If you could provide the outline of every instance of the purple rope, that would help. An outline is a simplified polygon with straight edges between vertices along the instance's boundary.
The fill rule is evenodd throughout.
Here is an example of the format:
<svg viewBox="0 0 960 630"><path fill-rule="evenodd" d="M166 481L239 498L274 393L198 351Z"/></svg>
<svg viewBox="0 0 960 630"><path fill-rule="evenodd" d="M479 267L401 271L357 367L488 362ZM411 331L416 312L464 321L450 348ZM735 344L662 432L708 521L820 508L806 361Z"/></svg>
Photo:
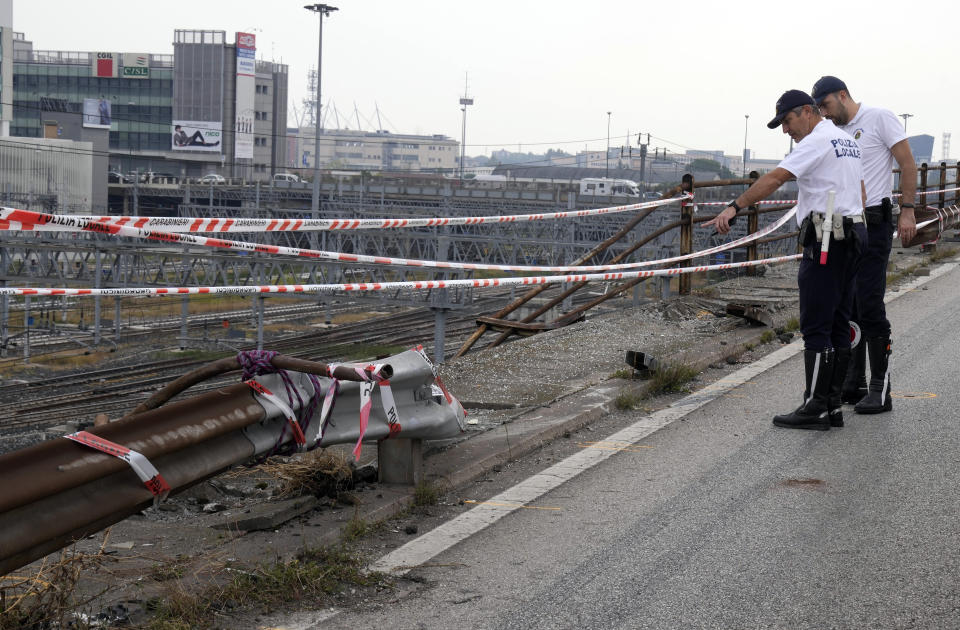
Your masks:
<svg viewBox="0 0 960 630"><path fill-rule="evenodd" d="M280 353L273 351L253 351L238 352L237 359L243 370L242 380L248 380L262 374L276 373L280 376L287 393L287 403L296 409L298 423L305 435L319 401L322 389L319 380L315 375L308 375L310 382L314 389L314 393L305 404L287 371L275 367L270 361ZM277 441L272 450L259 461L262 461L274 454L290 454L296 451L296 446L292 443L285 448L280 448L288 428L285 422Z"/></svg>

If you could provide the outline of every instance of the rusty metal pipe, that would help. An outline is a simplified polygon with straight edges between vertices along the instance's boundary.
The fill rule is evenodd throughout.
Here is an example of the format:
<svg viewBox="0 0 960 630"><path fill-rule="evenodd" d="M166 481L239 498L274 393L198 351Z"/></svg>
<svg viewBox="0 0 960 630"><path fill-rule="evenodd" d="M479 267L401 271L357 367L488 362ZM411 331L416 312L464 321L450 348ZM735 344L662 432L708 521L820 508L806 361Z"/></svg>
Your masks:
<svg viewBox="0 0 960 630"><path fill-rule="evenodd" d="M152 504L154 498L132 471L127 468L7 511L0 512L0 575L4 575L146 508ZM253 456L254 447L239 430L216 439L156 458L154 462L171 485L179 490L215 475Z"/></svg>
<svg viewBox="0 0 960 630"><path fill-rule="evenodd" d="M613 264L622 260L647 243L680 225L681 221L676 221L662 226L633 245L627 250L611 261ZM525 324L534 320L571 294L589 284L585 281L576 283L558 296L520 321ZM508 330L502 333L484 349L496 347L508 339L514 331ZM579 313L583 309L576 309L570 313Z"/></svg>
<svg viewBox="0 0 960 630"><path fill-rule="evenodd" d="M939 167L940 175L939 186L938 207L942 210L945 206L945 193L947 177L946 172L946 162L941 162Z"/></svg>
<svg viewBox="0 0 960 630"><path fill-rule="evenodd" d="M123 417L125 419L152 409L158 408L177 395L194 385L225 373L239 370L242 366L235 355L209 363L178 378L159 390ZM271 358L271 364L278 369L325 376L328 374L329 368L328 364L281 355L277 355ZM333 377L340 380L361 381L359 375L351 368L337 365L333 372ZM386 379L392 377L392 367L384 364L381 373Z"/></svg>
<svg viewBox="0 0 960 630"><path fill-rule="evenodd" d="M915 236L908 241L902 241L902 247L910 247L935 241L940 238L945 230L960 226L960 207L954 205L942 209L916 208L915 213L917 228Z"/></svg>
<svg viewBox="0 0 960 630"><path fill-rule="evenodd" d="M173 403L163 408L146 412L133 418L91 428L89 432L138 451L151 460L185 448L210 441L264 419L265 409L256 401L250 388L241 383L203 394L191 399ZM124 470L135 481L135 475L124 461L66 439L54 439L22 450L0 455L0 476L5 486L0 498L0 514L17 507Z"/></svg>
<svg viewBox="0 0 960 630"><path fill-rule="evenodd" d="M598 245L592 250L572 263L571 266L578 266L583 265L628 234L641 221L657 208L648 208L641 211L615 234ZM530 290L525 294L512 302L493 315L494 318L501 319L541 293L551 288L553 284L545 284ZM488 329L487 324L481 324L478 328L464 343L453 357L457 358L464 355L479 339Z"/></svg>
<svg viewBox="0 0 960 630"><path fill-rule="evenodd" d="M155 497L126 462L63 438L0 456L0 478L6 484L0 500L0 576L149 506ZM158 470L175 493L271 449L283 435L278 429L286 426L286 419L257 401L250 386L240 383L139 414L135 417L92 429L90 432L144 454ZM397 384L406 383L413 388L419 377L433 379L429 363L411 351L391 359L390 370ZM297 373L297 387L311 389L303 373ZM272 387L282 382L277 375L265 377ZM416 400L414 404L427 416L432 412ZM291 361L285 367L302 367ZM458 426L463 416L452 419ZM437 408L447 409L446 405L435 403Z"/></svg>

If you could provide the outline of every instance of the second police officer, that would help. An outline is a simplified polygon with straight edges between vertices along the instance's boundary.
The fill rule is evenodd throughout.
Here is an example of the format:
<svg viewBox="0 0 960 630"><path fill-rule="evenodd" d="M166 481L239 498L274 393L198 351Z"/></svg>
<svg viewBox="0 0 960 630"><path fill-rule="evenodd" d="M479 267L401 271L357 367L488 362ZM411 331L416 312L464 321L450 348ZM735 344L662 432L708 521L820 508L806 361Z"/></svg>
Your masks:
<svg viewBox="0 0 960 630"><path fill-rule="evenodd" d="M866 193L865 216L869 240L856 279L854 318L861 330L863 342L854 351L842 392L844 402L855 403L856 413L877 413L891 410L889 365L891 328L884 307L887 268L896 216L892 192L892 169L895 161L900 168L902 196L899 206L899 235L905 242L915 235L914 199L916 184L916 165L902 126L893 113L885 109L867 106L852 99L845 83L834 76L823 76L814 84L812 96L819 106L823 115L839 127L851 134L861 147ZM869 352L870 382L868 388L865 378L865 350Z"/></svg>
<svg viewBox="0 0 960 630"><path fill-rule="evenodd" d="M773 425L786 428L824 430L843 425L840 393L850 356L849 322L855 277L862 247L866 246L867 234L863 220L864 194L860 147L851 136L823 118L813 98L801 90L788 90L776 102L776 115L768 124L770 130L780 126L797 144L775 169L765 174L713 219L704 224L727 234L729 223L739 210L767 197L788 181L795 178L799 189L796 213L803 253L798 272L800 326L804 341L805 390L803 403L792 412L773 417ZM834 225L828 225L825 219L830 191L834 193ZM821 241L829 230L829 249L825 264L821 264Z"/></svg>

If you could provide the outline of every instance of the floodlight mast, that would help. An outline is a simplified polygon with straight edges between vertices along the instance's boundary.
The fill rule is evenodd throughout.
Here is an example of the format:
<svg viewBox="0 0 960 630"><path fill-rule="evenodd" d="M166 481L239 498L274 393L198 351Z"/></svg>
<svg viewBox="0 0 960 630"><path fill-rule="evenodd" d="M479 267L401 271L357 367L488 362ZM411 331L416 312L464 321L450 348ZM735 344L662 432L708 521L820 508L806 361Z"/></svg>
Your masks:
<svg viewBox="0 0 960 630"><path fill-rule="evenodd" d="M329 17L332 12L340 10L336 7L325 4L304 5L305 9L318 14L319 20L318 54L316 95L315 122L314 164L313 173L313 187L311 205L311 216L315 219L319 219L320 177L320 162L319 155L320 149L321 109L321 83L322 47L323 17Z"/></svg>
<svg viewBox="0 0 960 630"><path fill-rule="evenodd" d="M465 89L463 97L459 99L459 102L462 107L463 118L462 125L462 133L461 150L459 176L459 180L461 184L463 183L465 155L465 136L466 118L467 106L475 104L473 98L469 97L468 96L467 78L465 78Z"/></svg>

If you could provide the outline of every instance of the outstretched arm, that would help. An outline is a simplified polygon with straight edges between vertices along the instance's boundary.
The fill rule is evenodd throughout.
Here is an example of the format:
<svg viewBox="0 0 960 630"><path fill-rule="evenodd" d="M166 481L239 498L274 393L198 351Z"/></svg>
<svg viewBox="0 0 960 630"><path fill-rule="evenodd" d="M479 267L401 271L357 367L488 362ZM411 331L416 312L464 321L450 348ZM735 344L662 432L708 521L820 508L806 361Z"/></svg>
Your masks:
<svg viewBox="0 0 960 630"><path fill-rule="evenodd" d="M780 166L763 175L747 190L735 199L735 203L742 208L749 206L767 197L788 181L794 178L793 174ZM720 234L726 234L730 229L730 221L736 214L736 210L732 207L728 206L713 219L704 223L704 227L714 227Z"/></svg>

